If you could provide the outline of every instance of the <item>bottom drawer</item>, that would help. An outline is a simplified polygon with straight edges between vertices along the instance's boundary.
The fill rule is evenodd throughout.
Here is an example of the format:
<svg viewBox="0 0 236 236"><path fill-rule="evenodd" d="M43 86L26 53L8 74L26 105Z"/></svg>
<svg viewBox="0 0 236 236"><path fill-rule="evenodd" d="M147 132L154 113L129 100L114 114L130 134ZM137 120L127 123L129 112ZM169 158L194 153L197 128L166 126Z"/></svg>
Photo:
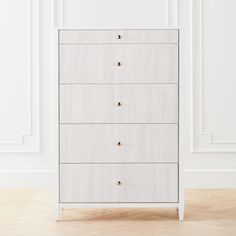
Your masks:
<svg viewBox="0 0 236 236"><path fill-rule="evenodd" d="M60 164L60 202L73 202L102 203L117 202L121 203L136 202L178 202L178 164Z"/></svg>

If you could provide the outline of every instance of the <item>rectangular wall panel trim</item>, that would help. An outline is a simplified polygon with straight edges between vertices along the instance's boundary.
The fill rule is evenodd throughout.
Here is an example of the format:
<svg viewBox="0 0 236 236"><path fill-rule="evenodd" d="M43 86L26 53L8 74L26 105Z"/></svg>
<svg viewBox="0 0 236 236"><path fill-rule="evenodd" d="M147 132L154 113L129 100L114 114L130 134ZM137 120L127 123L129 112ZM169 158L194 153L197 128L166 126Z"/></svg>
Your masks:
<svg viewBox="0 0 236 236"><path fill-rule="evenodd" d="M13 76L14 68L12 72L5 72L9 77L2 88L5 88L2 94L2 101L8 101L8 110L6 110L6 104L5 104L2 119L5 119L0 123L5 126L1 129L0 146L0 153L35 153L39 152L39 143L40 141L39 132L39 80L39 0L29 0L20 5L18 16L25 25L20 25L18 29L22 29L22 33L27 34L18 39L18 43L25 38L23 43L27 43L27 48L24 57L28 57L25 62L22 56L22 63L21 72L17 75L21 77ZM2 43L5 49L1 52L3 56L7 48L9 49L9 54L4 56L5 58L4 63L6 63L4 68L13 67L14 60L9 61L8 58L17 43L13 41L14 47L11 45L12 37L6 43ZM5 3L5 7L1 9L6 12L2 16L11 14L11 7L17 7L13 0ZM6 33L5 34L6 38L12 34L12 29L10 30L5 28ZM17 90L15 94L7 93L6 92L11 83L11 91ZM18 119L11 123L13 116ZM19 67L19 61L17 61L16 72ZM14 24L10 21L7 21L9 25ZM24 67L24 63L26 63L24 72L22 71ZM20 94L18 99L16 99L17 94ZM5 24L4 18L1 24ZM7 118L8 123L4 122ZM23 15L22 18L21 16L21 10ZM11 62L11 66L7 64ZM16 85L21 81L20 85Z"/></svg>
<svg viewBox="0 0 236 236"><path fill-rule="evenodd" d="M206 17L207 11L217 11L211 8L206 9L205 6L206 2L202 0L198 1L193 1L192 12L192 17L193 43L192 41L193 53L192 61L193 65L193 76L192 80L193 84L192 92L193 100L193 112L192 117L193 121L192 144L192 152L209 152L222 153L226 152L231 153L236 152L236 140L232 139L215 137L214 131L207 127L207 121L209 118L209 113L207 113L207 96L211 96L209 89L206 88L208 81L206 75L206 69L207 71L206 62L206 51L205 44L206 36L204 32L205 27L207 27L206 20L209 20L209 13L207 19ZM220 127L220 123L217 123L218 127ZM227 57L223 59L227 61ZM219 47L223 46L219 44ZM225 55L221 55L222 58ZM211 93L214 93L213 89ZM223 122L229 122L224 120ZM220 30L219 33L220 36Z"/></svg>

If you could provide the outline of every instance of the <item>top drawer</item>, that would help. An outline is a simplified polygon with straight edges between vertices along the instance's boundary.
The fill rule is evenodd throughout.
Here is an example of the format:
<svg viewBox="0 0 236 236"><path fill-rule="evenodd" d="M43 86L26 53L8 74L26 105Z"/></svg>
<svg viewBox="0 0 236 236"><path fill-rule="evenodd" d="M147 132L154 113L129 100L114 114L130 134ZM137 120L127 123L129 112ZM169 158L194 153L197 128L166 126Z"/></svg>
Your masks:
<svg viewBox="0 0 236 236"><path fill-rule="evenodd" d="M59 30L59 44L76 44L109 43L178 43L178 30Z"/></svg>

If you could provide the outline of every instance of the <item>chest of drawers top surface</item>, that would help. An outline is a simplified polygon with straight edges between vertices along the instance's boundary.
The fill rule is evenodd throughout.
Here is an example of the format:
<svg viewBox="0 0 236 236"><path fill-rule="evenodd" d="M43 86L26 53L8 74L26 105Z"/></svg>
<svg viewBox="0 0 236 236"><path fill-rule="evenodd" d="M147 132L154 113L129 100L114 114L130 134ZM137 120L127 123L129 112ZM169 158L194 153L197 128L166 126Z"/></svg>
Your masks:
<svg viewBox="0 0 236 236"><path fill-rule="evenodd" d="M59 30L59 44L75 44L104 43L171 43L178 43L178 30L151 30Z"/></svg>

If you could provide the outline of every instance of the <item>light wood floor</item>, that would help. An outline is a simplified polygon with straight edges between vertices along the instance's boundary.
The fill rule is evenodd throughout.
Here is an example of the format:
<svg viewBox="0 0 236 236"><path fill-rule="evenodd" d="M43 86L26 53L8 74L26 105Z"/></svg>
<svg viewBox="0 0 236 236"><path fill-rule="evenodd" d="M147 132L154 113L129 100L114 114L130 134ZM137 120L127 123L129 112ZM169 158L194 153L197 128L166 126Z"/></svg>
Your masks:
<svg viewBox="0 0 236 236"><path fill-rule="evenodd" d="M131 236L149 236L158 235L163 236L167 235L176 236L236 236L236 190L190 190L186 191L186 213L184 222L179 222L175 209L101 209L65 210L60 222L55 222L53 218L52 209L52 195L48 192L44 191L26 190L0 190L0 236L85 236L89 235L116 236L120 235Z"/></svg>

